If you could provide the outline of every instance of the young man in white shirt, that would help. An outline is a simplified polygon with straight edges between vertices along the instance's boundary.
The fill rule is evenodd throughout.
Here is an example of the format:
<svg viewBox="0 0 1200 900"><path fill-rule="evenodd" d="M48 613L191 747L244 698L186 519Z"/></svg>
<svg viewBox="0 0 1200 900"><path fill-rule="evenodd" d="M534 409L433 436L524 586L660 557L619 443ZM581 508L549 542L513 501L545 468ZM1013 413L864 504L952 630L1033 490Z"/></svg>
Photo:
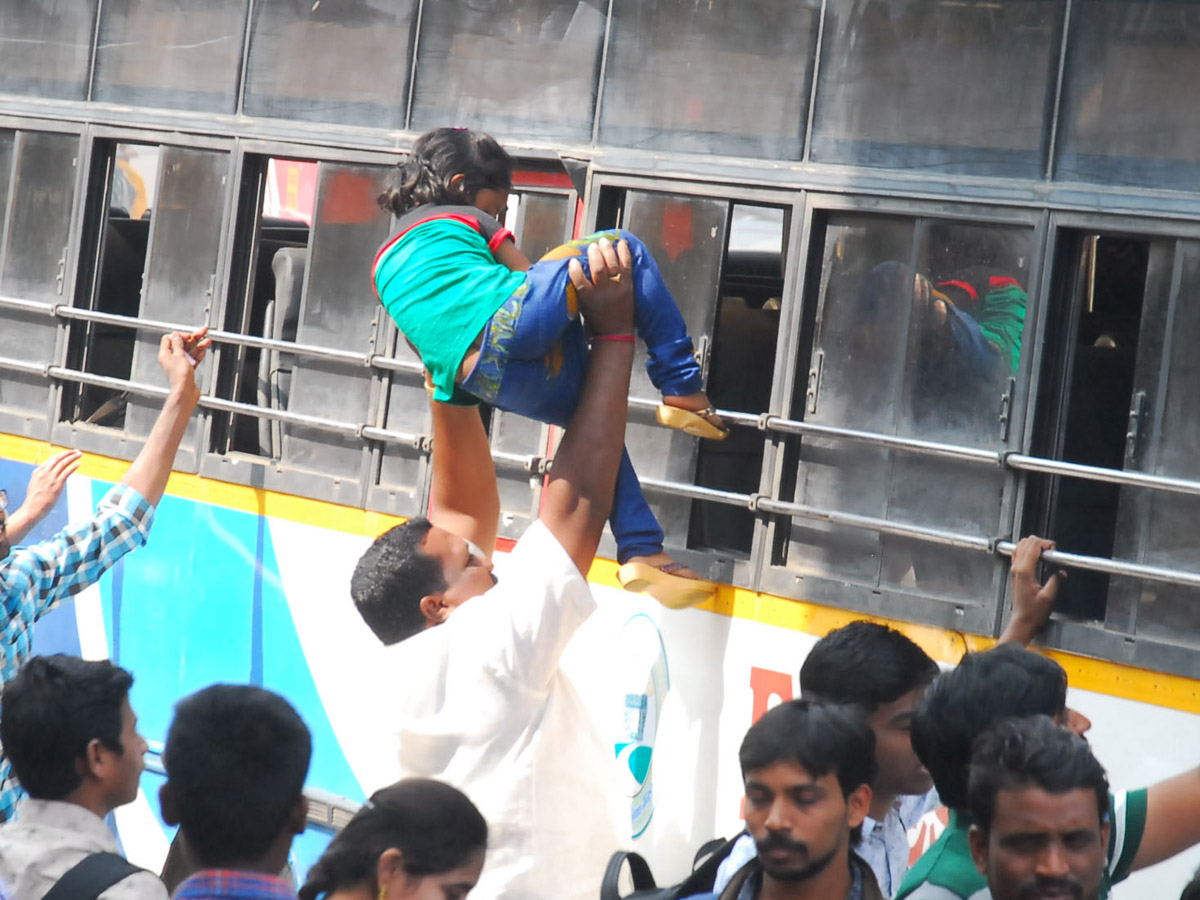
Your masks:
<svg viewBox="0 0 1200 900"><path fill-rule="evenodd" d="M602 782L613 768L599 741L593 739L586 709L558 665L567 643L596 607L584 576L593 560L610 508L623 445L634 331L629 248L602 243L589 248L590 282L576 263L570 271L593 342L582 398L557 450L537 522L520 538L497 583L490 559L499 517L499 499L486 435L477 409L433 402L433 499L429 520L413 520L382 536L360 561L350 588L360 613L385 645L398 700L394 716L399 766L394 776L438 777L466 791L489 821L489 847L484 869L473 898L595 898L606 861L620 841Z"/></svg>
<svg viewBox="0 0 1200 900"><path fill-rule="evenodd" d="M40 898L87 858L110 853L103 863L113 865L111 885L98 895L105 900L167 900L167 890L155 874L121 862L119 845L103 819L114 809L136 799L146 744L135 728L137 720L127 697L133 680L129 672L107 661L87 661L64 655L32 658L6 686L0 700L0 736L12 767L28 795L19 802L17 819L0 827L0 876L18 898Z"/></svg>

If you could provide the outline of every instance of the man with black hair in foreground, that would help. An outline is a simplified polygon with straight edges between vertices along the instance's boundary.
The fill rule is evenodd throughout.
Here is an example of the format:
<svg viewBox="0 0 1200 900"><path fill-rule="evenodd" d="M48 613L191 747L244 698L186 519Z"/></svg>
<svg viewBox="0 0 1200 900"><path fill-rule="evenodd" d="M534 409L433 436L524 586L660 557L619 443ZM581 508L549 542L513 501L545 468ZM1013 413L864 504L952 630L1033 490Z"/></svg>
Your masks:
<svg viewBox="0 0 1200 900"><path fill-rule="evenodd" d="M968 654L957 668L939 675L917 708L913 724L913 746L932 776L942 800L950 810L950 821L943 834L910 870L898 896L924 900L951 900L972 897L987 884L971 862L967 836L971 820L967 805L968 772L973 744L998 718L1046 715L1081 736L1090 726L1090 721L1066 707L1067 673L1054 660L1007 645L983 653ZM1107 852L1107 869L1099 896L1107 898L1110 887L1135 871L1163 861L1200 842L1200 768L1195 768L1146 788L1116 792L1110 804L1110 836Z"/></svg>
<svg viewBox="0 0 1200 900"><path fill-rule="evenodd" d="M54 888L67 897L98 896L107 900L166 900L167 891L156 875L125 862L104 818L114 809L136 799L146 744L136 729L137 721L127 697L133 680L129 672L107 661L87 661L64 655L32 658L5 687L0 699L0 738L12 767L28 795L19 802L19 818L0 827L0 876L18 898L41 898Z"/></svg>
<svg viewBox="0 0 1200 900"><path fill-rule="evenodd" d="M885 896L895 896L907 871L910 853L908 833L925 814L941 805L930 774L914 752L910 735L914 709L940 671L936 663L919 646L902 633L885 625L859 620L832 631L816 643L803 662L799 675L801 696L808 700L844 705L863 716L874 733L878 771L872 785L871 806L854 852L870 865ZM1036 567L1043 550L1054 547L1050 541L1031 536L1020 540L1012 562L1013 613L1000 641L1027 644L1047 621L1058 587L1058 576L1043 585L1036 580ZM736 870L755 854L753 841L743 835L721 866L713 887L719 892Z"/></svg>
<svg viewBox="0 0 1200 900"><path fill-rule="evenodd" d="M260 688L241 685L213 685L179 701L168 733L162 760L168 776L159 793L164 822L180 826L189 860L198 870L175 890L174 900L295 900L294 890L276 874L284 869L293 838L304 830L308 806L302 790L311 758L311 734L302 719L285 698Z"/></svg>
<svg viewBox="0 0 1200 900"><path fill-rule="evenodd" d="M357 608L386 648L387 680L404 688L395 694L394 711L378 710L397 739L397 777L439 777L464 791L479 807L489 824L489 853L473 898L592 900L597 894L607 858L619 843L617 822L608 805L615 792L604 785L613 768L580 697L558 665L568 643L597 606L586 581L610 508L624 441L634 328L629 247L603 242L589 246L590 282L576 263L570 271L592 339L582 397L557 449L537 521L518 541L497 584L489 557L497 531L499 500L489 446L477 408L433 402L433 497L430 520L411 520L379 539L360 561L350 586Z"/></svg>
<svg viewBox="0 0 1200 900"><path fill-rule="evenodd" d="M738 752L745 788L744 814L748 831L756 846L756 856L740 868L721 892L694 896L694 900L880 900L883 896L870 867L852 852L871 801L870 783L876 774L874 736L862 717L841 708L794 699L769 710L748 731Z"/></svg>
<svg viewBox="0 0 1200 900"><path fill-rule="evenodd" d="M1106 874L1109 796L1106 774L1083 738L1064 729L1047 716L1000 720L975 743L968 785L968 805L972 820L969 836L971 855L979 872L987 879L988 888L972 897L981 900L1024 900L1056 897L1077 900L1098 900Z"/></svg>

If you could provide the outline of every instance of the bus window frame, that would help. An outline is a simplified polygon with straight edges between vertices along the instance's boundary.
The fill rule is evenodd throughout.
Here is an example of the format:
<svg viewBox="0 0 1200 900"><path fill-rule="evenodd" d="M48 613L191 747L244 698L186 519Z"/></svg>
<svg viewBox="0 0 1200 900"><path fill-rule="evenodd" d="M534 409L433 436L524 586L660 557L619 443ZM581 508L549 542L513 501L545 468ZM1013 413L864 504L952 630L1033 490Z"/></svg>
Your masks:
<svg viewBox="0 0 1200 900"><path fill-rule="evenodd" d="M803 298L792 306L805 320L788 324L791 343L779 349L793 361L783 383L777 383L772 413L788 419L797 393L803 391L807 368L799 361L809 358L815 338L814 319L820 299L821 251L827 217L841 213L898 218L905 220L940 219L970 225L1023 227L1031 229L1031 250L1024 345L1033 349L1033 353L1022 352L1018 372L1011 391L1010 424L1004 446L1011 452L1027 446L1026 408L1032 376L1041 366L1040 326L1045 304L1041 278L1048 217L1042 210L986 204L949 203L933 199L841 195L808 192L804 211L802 256L804 265ZM954 630L987 635L998 634L1004 614L1007 586L1007 562L997 557L992 593L976 605L882 587L853 586L836 579L797 574L778 562L786 547L787 515L770 515L766 521L764 541L771 551L762 555L757 589L765 592L877 616L893 617ZM998 505L998 537L1003 538L1011 529L1019 493L1018 473L1007 471ZM788 501L783 495L789 476L788 439L779 440L772 482L764 493Z"/></svg>
<svg viewBox="0 0 1200 900"><path fill-rule="evenodd" d="M1054 616L1041 636L1042 642L1057 649L1155 670L1195 675L1197 654L1200 649L1200 631L1193 635L1190 644L1185 637L1176 642L1138 632L1137 612L1113 610L1106 601L1105 620L1080 620ZM1081 232L1112 233L1178 241L1200 241L1200 224L1193 220L1169 220L1147 216L1068 211L1057 211L1048 214L1046 261L1052 261L1043 267L1041 293L1049 299L1056 274L1054 264L1060 244L1070 235ZM1025 417L1025 432L1032 434L1040 384L1035 382L1031 387ZM1020 523L1028 515L1038 511L1026 507L1027 473L1020 473L1021 477L1021 502L1015 522ZM1043 353L1061 349L1041 347L1045 323L1040 315L1036 338ZM1169 377L1160 388L1165 392Z"/></svg>
<svg viewBox="0 0 1200 900"><path fill-rule="evenodd" d="M582 233L588 234L600 229L599 217L605 211L602 194L618 194L623 202L625 191L645 191L727 201L731 208L737 204L779 207L791 213L783 250L784 283L781 298L781 313L776 348L776 365L772 377L772 401L769 410L753 412L756 416L765 411L777 415L778 389L782 372L788 364L787 339L802 267L798 239L804 206L804 190L715 183L679 178L655 178L616 172L595 165L589 170ZM760 521L755 524L750 555L745 559L707 549L694 549L686 546L687 536L667 535L665 545L673 558L705 576L743 588L757 589L760 579L761 561L765 552L763 529ZM759 491L765 493L773 477L772 435L764 434L763 456L760 465ZM615 559L616 544L607 528L597 553ZM643 479L643 489L650 498L664 494ZM722 265L727 249L722 248ZM707 376L707 352L704 367Z"/></svg>
<svg viewBox="0 0 1200 900"><path fill-rule="evenodd" d="M83 130L85 148L80 157L80 177L89 190L98 175L94 168L98 159L111 163L118 144L139 144L167 148L227 153L229 157L228 180L223 221L228 225L235 193L236 139L90 125ZM48 437L52 442L119 459L133 460L147 439L120 429L64 420L62 407L66 384L56 379L53 424ZM98 236L94 246L84 247L90 217L107 213L96 207L107 203L110 186L104 183L104 196L100 200L85 193L76 199L76 215L79 219L72 234L74 259L67 266L71 280L70 287L64 286L63 296L70 298L69 305L79 308L78 300L87 299L89 306L94 297L102 249L102 238ZM202 408L197 411L198 423L193 439L182 442L175 459L174 470L197 474L209 424L209 412ZM221 286L225 280L231 229L226 227L218 240L214 292L208 300L207 321L174 323L185 326L213 325ZM62 345L56 365L67 366L71 328L87 326L85 321L62 318L59 323ZM197 380L202 396L210 396L215 366L209 362L198 370ZM92 282L86 299L80 296L78 278L87 278ZM81 253L85 249L90 268L84 269ZM152 249L148 246L143 271L144 277ZM165 383L144 382L165 391Z"/></svg>

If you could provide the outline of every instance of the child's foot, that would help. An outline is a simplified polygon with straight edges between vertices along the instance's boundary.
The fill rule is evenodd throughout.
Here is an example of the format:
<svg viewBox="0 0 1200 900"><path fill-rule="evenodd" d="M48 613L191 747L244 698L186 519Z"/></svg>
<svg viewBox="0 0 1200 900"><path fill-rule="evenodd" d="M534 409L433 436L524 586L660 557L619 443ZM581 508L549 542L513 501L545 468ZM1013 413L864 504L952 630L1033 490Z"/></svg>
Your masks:
<svg viewBox="0 0 1200 900"><path fill-rule="evenodd" d="M643 593L653 597L668 608L680 609L695 605L711 598L716 592L716 584L702 579L696 573L680 563L675 562L665 551L646 556L632 557L618 570L617 579L625 590Z"/></svg>
<svg viewBox="0 0 1200 900"><path fill-rule="evenodd" d="M657 418L659 423L668 427L676 428L694 436L716 440L724 439L729 433L704 392L697 392L692 394L682 395L668 395L663 397L663 403L658 407Z"/></svg>

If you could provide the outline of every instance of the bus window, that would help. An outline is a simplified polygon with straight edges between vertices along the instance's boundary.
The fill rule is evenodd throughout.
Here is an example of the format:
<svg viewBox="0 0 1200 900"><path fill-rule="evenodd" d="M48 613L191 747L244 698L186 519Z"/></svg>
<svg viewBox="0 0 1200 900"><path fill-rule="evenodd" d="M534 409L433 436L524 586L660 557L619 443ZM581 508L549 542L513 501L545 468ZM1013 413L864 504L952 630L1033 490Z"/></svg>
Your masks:
<svg viewBox="0 0 1200 900"><path fill-rule="evenodd" d="M109 179L96 203L98 221L94 231L97 254L93 278L80 280L76 305L100 312L194 327L208 322L214 294L221 234L225 223L230 160L227 152L151 145L100 143L93 155L94 165L108 170ZM75 321L70 328L71 359L83 372L153 385L162 384L157 361L161 332L139 330L122 323ZM64 396L64 421L119 428L129 435L143 438L149 433L160 405L159 399L92 385L81 385ZM192 445L199 419L191 421L184 446Z"/></svg>
<svg viewBox="0 0 1200 900"><path fill-rule="evenodd" d="M92 100L209 112L235 113L244 39L247 0L210 0L193 4L164 4L150 0L106 0L101 5Z"/></svg>
<svg viewBox="0 0 1200 900"><path fill-rule="evenodd" d="M372 353L377 305L368 278L373 253L387 232L387 220L374 204L389 175L386 167L278 159L258 160L258 191L247 191L246 203L254 203L252 238L239 237L239 245L253 250L247 255L243 299L228 309L225 328L251 335L333 351L330 355L279 348L240 348L232 367L225 369L223 387L233 399L292 415L274 420L249 414L236 414L232 431L226 436L227 448L276 460L270 482L286 490L315 479L333 485L335 500L358 502L360 479L368 457L361 441L346 438L368 423L371 394L371 370L361 362L330 358L338 352L362 355Z"/></svg>
<svg viewBox="0 0 1200 900"><path fill-rule="evenodd" d="M268 0L254 4L244 106L246 114L396 129L405 125L410 67L411 30L417 3L413 0L376 0L353 3L293 3L286 0Z"/></svg>
<svg viewBox="0 0 1200 900"><path fill-rule="evenodd" d="M735 204L730 217L729 244L723 265L707 390L711 401L717 408L758 414L769 410L782 302L788 212L781 208ZM756 430L735 427L724 441L700 441L695 483L705 487L747 495L759 491L763 454L763 436ZM755 518L751 510L704 501L694 501L689 545L746 556L750 554Z"/></svg>
<svg viewBox="0 0 1200 900"><path fill-rule="evenodd" d="M937 220L835 213L825 220L811 369L798 375L808 383L797 388L795 418L818 424L990 450L1006 447L1000 419L1020 364L1032 229ZM1005 474L999 469L838 438L805 436L800 446L794 500L819 509L854 514L974 537L989 537L998 530ZM997 568L991 555L843 525L795 519L787 554L789 571L983 606L995 596Z"/></svg>
<svg viewBox="0 0 1200 900"><path fill-rule="evenodd" d="M75 197L79 140L77 135L16 131L0 132L0 171L0 198L4 199L0 229L0 296L49 304L61 302L69 245L72 208ZM44 376L27 372L5 371L0 381L0 415L13 415L12 431L29 435L49 426L51 386ZM0 333L0 358L44 366L54 355L57 325L49 316L39 312L7 310Z"/></svg>
<svg viewBox="0 0 1200 900"><path fill-rule="evenodd" d="M1047 398L1064 397L1044 439L1064 461L1200 481L1195 449L1200 433L1200 418L1195 415L1195 394L1200 381L1200 360L1188 337L1200 327L1200 308L1189 300L1200 286L1200 242L1136 236L1065 231L1059 235L1061 284L1067 292L1069 360L1047 389ZM1061 550L1192 572L1200 571L1194 524L1200 516L1200 503L1194 496L1059 476L1042 485L1043 513ZM1112 631L1147 634L1177 642L1200 639L1200 591L1166 582L1081 571L1072 572L1058 609L1069 614L1102 621Z"/></svg>
<svg viewBox="0 0 1200 900"><path fill-rule="evenodd" d="M710 154L731 154L778 159L800 159L803 147L821 3L812 0L759 0L753 4L684 2L680 0L614 4L599 131L601 141L611 145Z"/></svg>
<svg viewBox="0 0 1200 900"><path fill-rule="evenodd" d="M902 3L885 0L859 0L827 4L813 125L812 160L919 169L928 172L963 172L1036 178L1043 174L1065 6L1064 0L1026 0Z"/></svg>
<svg viewBox="0 0 1200 900"><path fill-rule="evenodd" d="M1078 6L1072 16L1063 85L1063 104L1054 177L1067 181L1138 185L1190 191L1200 189L1200 173L1195 165L1195 148L1200 140L1200 125L1193 114L1182 114L1176 98L1179 86L1200 81L1200 8L1187 0L1141 3L1105 1Z"/></svg>
<svg viewBox="0 0 1200 900"><path fill-rule="evenodd" d="M607 3L599 0L520 0L510 3L480 3L469 0L442 0L423 4L411 128L415 133L452 123L470 123L471 127L496 134L590 142L591 138L598 76L605 32Z"/></svg>
<svg viewBox="0 0 1200 900"><path fill-rule="evenodd" d="M0 69L0 92L85 101L87 94L87 80L97 0L69 3L7 3L0 10L0 33L3 37L3 65Z"/></svg>

